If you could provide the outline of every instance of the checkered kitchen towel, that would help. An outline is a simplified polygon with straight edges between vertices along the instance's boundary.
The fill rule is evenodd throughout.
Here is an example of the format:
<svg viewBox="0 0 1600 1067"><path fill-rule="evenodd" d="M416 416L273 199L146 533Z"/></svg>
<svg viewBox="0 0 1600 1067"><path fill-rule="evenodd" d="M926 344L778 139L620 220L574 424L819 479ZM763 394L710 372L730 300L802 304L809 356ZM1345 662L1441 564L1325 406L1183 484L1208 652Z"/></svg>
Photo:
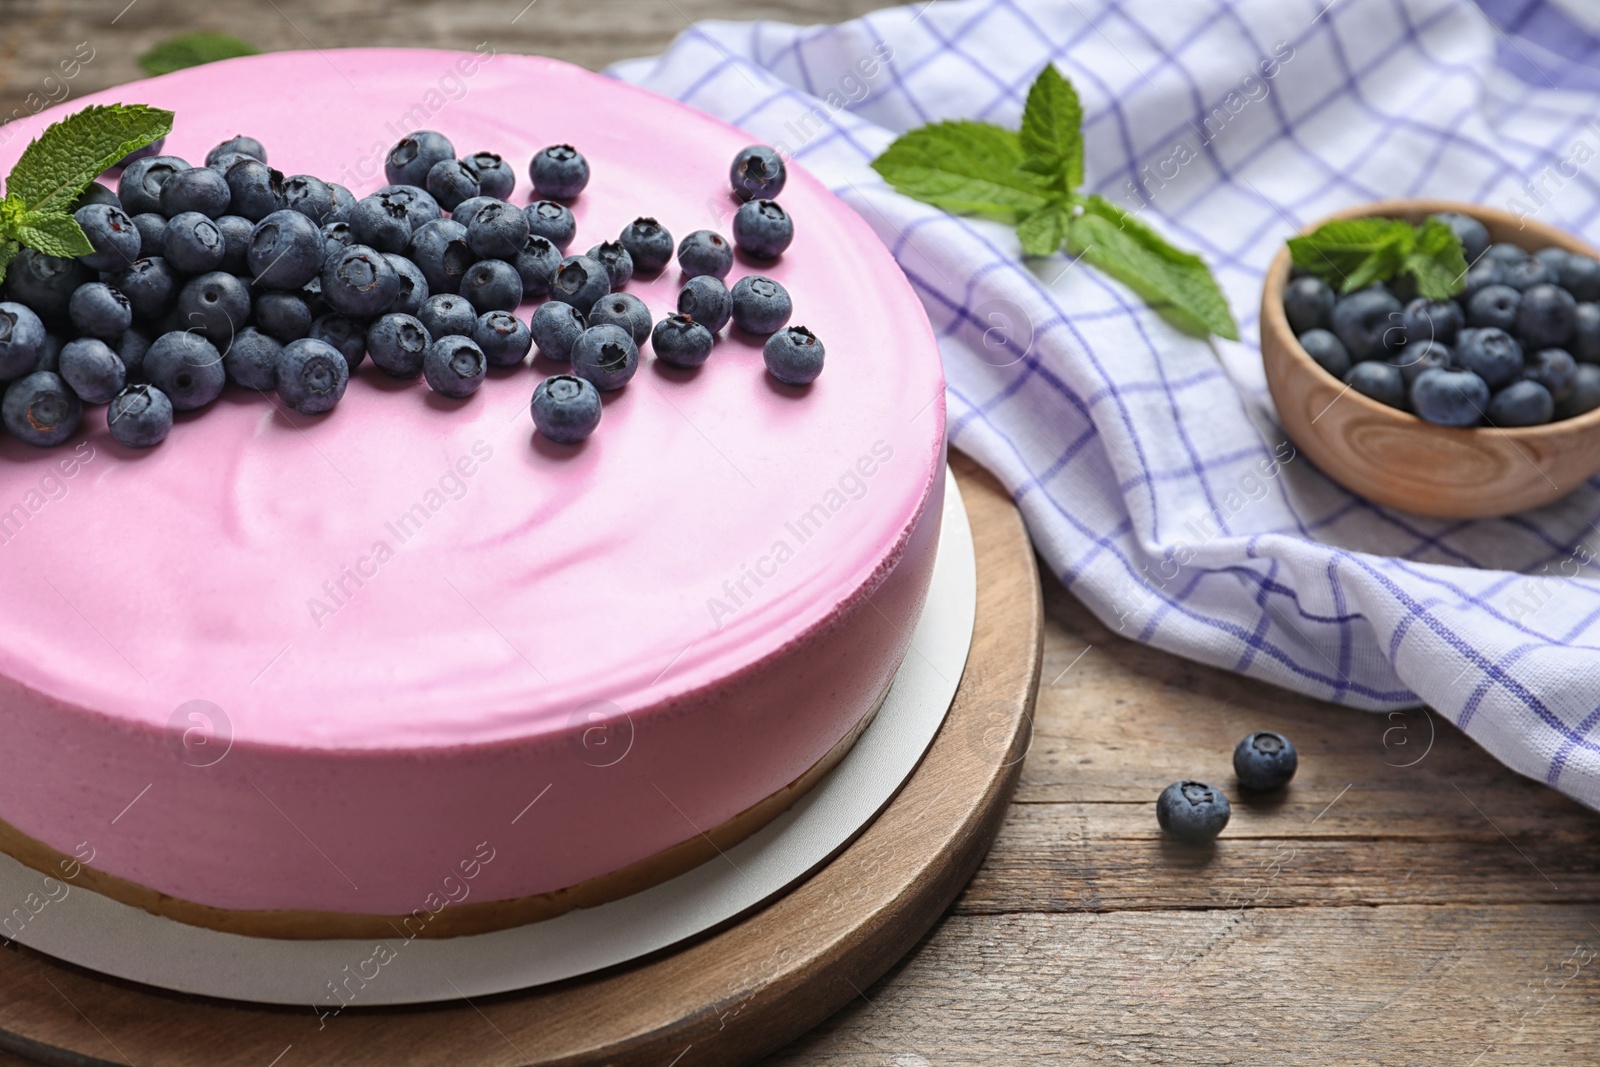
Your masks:
<svg viewBox="0 0 1600 1067"><path fill-rule="evenodd" d="M1321 698L1374 710L1429 704L1512 767L1600 809L1600 479L1546 509L1496 521L1434 521L1380 508L1342 491L1293 450L1275 421L1256 342L1262 274L1285 238L1305 223L1347 205L1392 196L1433 196L1512 206L1600 242L1600 27L1566 4L1487 0L1482 10L1463 0L940 0L823 27L717 22L690 27L661 58L623 63L611 72L724 118L797 158L876 227L922 298L941 341L949 383L950 441L997 473L1021 507L1039 551L1069 588L1122 635ZM1084 99L1088 185L1128 207L1211 264L1241 323L1243 343L1203 342L1174 331L1119 285L1062 257L1025 262L1008 227L950 216L892 192L867 165L899 133L934 120L971 117L1016 127L1027 88L1044 62L1056 62Z"/></svg>

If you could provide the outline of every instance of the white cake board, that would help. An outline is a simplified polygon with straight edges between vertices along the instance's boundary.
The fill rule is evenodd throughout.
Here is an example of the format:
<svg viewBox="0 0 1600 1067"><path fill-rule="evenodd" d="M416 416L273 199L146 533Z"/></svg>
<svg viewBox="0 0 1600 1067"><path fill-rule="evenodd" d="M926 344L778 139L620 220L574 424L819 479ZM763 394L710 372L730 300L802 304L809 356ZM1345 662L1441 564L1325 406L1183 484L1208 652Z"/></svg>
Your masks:
<svg viewBox="0 0 1600 1067"><path fill-rule="evenodd" d="M969 654L976 611L976 570L971 532L956 480L947 472L942 532L928 598L908 652L875 719L837 768L785 813L717 859L659 885L620 900L509 930L449 939L383 940L392 953L360 990L357 1007L405 1005L505 993L587 974L659 951L735 918L780 893L825 862L877 815L911 774L944 721ZM254 938L185 925L75 887L31 919L17 940L40 953L113 977L184 993L336 1012L341 1005L329 986L362 969L370 976L378 940L291 941ZM43 875L0 853L0 900L20 900L41 889Z"/></svg>

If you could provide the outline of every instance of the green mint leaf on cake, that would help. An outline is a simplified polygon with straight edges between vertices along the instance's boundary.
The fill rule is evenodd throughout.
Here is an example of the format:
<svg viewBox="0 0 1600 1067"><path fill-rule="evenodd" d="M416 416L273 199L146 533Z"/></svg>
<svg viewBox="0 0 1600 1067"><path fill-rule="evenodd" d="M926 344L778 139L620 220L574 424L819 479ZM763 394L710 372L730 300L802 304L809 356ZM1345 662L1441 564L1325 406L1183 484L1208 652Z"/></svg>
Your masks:
<svg viewBox="0 0 1600 1067"><path fill-rule="evenodd" d="M982 122L952 121L932 124L904 133L872 165L896 191L953 213L983 217L1015 226L1022 253L1029 257L1051 256L1065 245L1070 252L1133 289L1159 313L1187 332L1237 339L1237 328L1227 302L1202 259L1170 245L1163 237L1105 198L1080 191L1084 181L1083 112L1073 85L1052 65L1045 65L1029 90L1019 133Z"/></svg>
<svg viewBox="0 0 1600 1067"><path fill-rule="evenodd" d="M1086 200L1084 214L1073 220L1068 239L1069 249L1091 265L1128 286L1145 299L1150 306L1183 330L1201 336L1212 333L1230 340L1238 340L1237 327L1225 298L1205 264L1198 256L1174 248L1164 238L1107 199L1094 194Z"/></svg>
<svg viewBox="0 0 1600 1067"><path fill-rule="evenodd" d="M907 132L871 164L898 192L954 213L976 215L1014 224L1024 216L1045 206L1049 198L1045 184L1036 176L1020 169L1025 158L1018 133L983 122L954 121L937 123Z"/></svg>
<svg viewBox="0 0 1600 1067"><path fill-rule="evenodd" d="M1052 65L1046 65L1030 89L1022 119L1020 137L1024 158L1022 169L1043 179L1054 193L1070 196L1083 184L1082 110L1077 95L1070 82Z"/></svg>
<svg viewBox="0 0 1600 1067"><path fill-rule="evenodd" d="M17 232L22 243L45 254L65 258L73 258L93 253L94 248L73 216L69 214L47 214L31 212L23 216Z"/></svg>
<svg viewBox="0 0 1600 1067"><path fill-rule="evenodd" d="M235 36L213 32L194 32L180 35L159 43L139 57L139 64L149 74L158 75L221 60L259 54L259 49Z"/></svg>
<svg viewBox="0 0 1600 1067"><path fill-rule="evenodd" d="M1431 299L1446 299L1464 289L1467 266L1459 239L1444 222L1430 218L1419 228L1399 219L1369 217L1328 222L1310 234L1290 238L1288 245L1294 265L1325 279L1340 292L1347 293L1409 273L1417 282L1419 293Z"/></svg>

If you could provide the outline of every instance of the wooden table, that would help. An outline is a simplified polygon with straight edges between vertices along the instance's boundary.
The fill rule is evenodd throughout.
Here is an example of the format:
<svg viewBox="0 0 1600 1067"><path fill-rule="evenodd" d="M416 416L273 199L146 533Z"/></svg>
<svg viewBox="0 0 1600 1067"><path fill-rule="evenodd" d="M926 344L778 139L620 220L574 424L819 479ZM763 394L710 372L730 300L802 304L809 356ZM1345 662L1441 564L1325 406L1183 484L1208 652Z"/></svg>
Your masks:
<svg viewBox="0 0 1600 1067"><path fill-rule="evenodd" d="M1119 639L1047 575L1045 665L1033 744L1011 814L989 859L947 917L909 957L851 1007L771 1060L787 1064L1082 1063L1575 1065L1600 1064L1600 820L1593 813L1505 769L1444 721L1419 711L1390 717L1337 709ZM871 0L537 0L513 23L525 0L364 3L360 0L133 0L6 0L0 26L0 115L19 107L81 40L95 51L69 86L75 96L140 76L134 56L180 28L226 29L266 49L415 44L468 48L492 36L500 49L547 53L591 66L658 51L691 19L708 17L832 21L884 5ZM1152 801L1166 783L1184 776L1207 778L1235 793L1228 757L1237 738L1258 727L1285 731L1302 750L1301 773L1282 799L1238 803L1226 837L1211 853L1170 846L1156 832Z"/></svg>

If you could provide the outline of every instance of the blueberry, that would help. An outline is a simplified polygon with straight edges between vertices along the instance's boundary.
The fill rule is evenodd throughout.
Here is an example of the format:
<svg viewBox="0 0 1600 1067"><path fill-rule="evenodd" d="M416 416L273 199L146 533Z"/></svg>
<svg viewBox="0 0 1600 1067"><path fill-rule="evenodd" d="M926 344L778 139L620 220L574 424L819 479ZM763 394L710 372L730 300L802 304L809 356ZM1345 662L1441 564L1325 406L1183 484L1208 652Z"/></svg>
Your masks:
<svg viewBox="0 0 1600 1067"><path fill-rule="evenodd" d="M189 164L178 156L149 156L135 162L124 169L119 179L117 193L125 211L131 216L146 212L159 212L161 187L173 174L190 169Z"/></svg>
<svg viewBox="0 0 1600 1067"><path fill-rule="evenodd" d="M1575 383L1571 391L1564 400L1557 402L1555 410L1555 418L1562 419L1573 418L1600 407L1600 366L1592 363L1580 363L1577 367Z"/></svg>
<svg viewBox="0 0 1600 1067"><path fill-rule="evenodd" d="M323 342L340 353L345 360L349 372L354 373L364 360L366 353L365 339L366 329L360 322L338 313L328 313L314 319L307 339Z"/></svg>
<svg viewBox="0 0 1600 1067"><path fill-rule="evenodd" d="M1479 291L1491 285L1506 285L1505 263L1486 257L1480 259L1469 268L1464 278L1464 290L1456 296L1456 302L1464 308Z"/></svg>
<svg viewBox="0 0 1600 1067"><path fill-rule="evenodd" d="M1482 379L1489 389L1496 390L1515 380L1522 374L1524 355L1521 345L1506 332L1497 328L1477 329L1462 337L1455 351L1456 363L1462 369L1473 372Z"/></svg>
<svg viewBox="0 0 1600 1067"><path fill-rule="evenodd" d="M1498 427L1522 427L1543 424L1551 421L1554 411L1554 401L1548 389L1540 383L1530 380L1520 380L1493 394L1486 409L1486 420L1490 425Z"/></svg>
<svg viewBox="0 0 1600 1067"><path fill-rule="evenodd" d="M697 368L707 360L713 349L714 338L711 332L688 316L679 312L667 316L657 323L652 334L652 342L657 358L670 366L685 369Z"/></svg>
<svg viewBox="0 0 1600 1067"><path fill-rule="evenodd" d="M257 326L264 332L281 342L285 343L308 336L313 316L305 301L295 294L270 292L257 296L254 302L254 313Z"/></svg>
<svg viewBox="0 0 1600 1067"><path fill-rule="evenodd" d="M1482 378L1469 370L1430 369L1420 374L1412 384L1410 392L1411 406L1417 415L1428 422L1455 427L1470 427L1478 424L1490 399L1490 390Z"/></svg>
<svg viewBox="0 0 1600 1067"><path fill-rule="evenodd" d="M142 235L129 215L117 207L104 204L90 204L77 209L73 214L94 249L92 253L79 257L79 262L93 271L112 271L125 266L138 258L142 247Z"/></svg>
<svg viewBox="0 0 1600 1067"><path fill-rule="evenodd" d="M733 303L731 294L719 279L710 274L690 278L679 293L677 309L703 325L714 334L721 330L731 317Z"/></svg>
<svg viewBox="0 0 1600 1067"><path fill-rule="evenodd" d="M1600 363L1600 305L1590 302L1577 304L1574 315L1574 331L1568 348L1579 362L1592 363Z"/></svg>
<svg viewBox="0 0 1600 1067"><path fill-rule="evenodd" d="M732 289L732 319L739 329L751 334L764 335L775 333L787 323L792 313L792 301L786 289L775 280L753 274L740 279Z"/></svg>
<svg viewBox="0 0 1600 1067"><path fill-rule="evenodd" d="M425 278L418 267L402 254L386 253L384 257L395 271L398 279L398 287L395 299L384 311L394 312L414 315L431 294Z"/></svg>
<svg viewBox="0 0 1600 1067"><path fill-rule="evenodd" d="M1285 287L1283 299L1284 310L1292 331L1297 335L1312 329L1326 327L1336 299L1334 292L1323 280L1314 276L1305 276L1292 281Z"/></svg>
<svg viewBox="0 0 1600 1067"><path fill-rule="evenodd" d="M552 242L542 236L530 235L521 249L511 261L522 282L524 298L542 297L549 293L562 260L562 254Z"/></svg>
<svg viewBox="0 0 1600 1067"><path fill-rule="evenodd" d="M230 151L218 154L213 158L209 157L204 167L198 169L207 169L221 176L225 176L228 170L238 162L255 159L253 157L241 152Z"/></svg>
<svg viewBox="0 0 1600 1067"><path fill-rule="evenodd" d="M730 182L734 193L742 202L760 198L771 199L777 197L783 190L787 177L786 167L779 153L769 146L754 145L741 150L735 158L730 169Z"/></svg>
<svg viewBox="0 0 1600 1067"><path fill-rule="evenodd" d="M605 268L610 278L610 286L613 291L623 288L633 277L634 265L631 255L620 242L607 242L595 246L588 251L588 257L601 263Z"/></svg>
<svg viewBox="0 0 1600 1067"><path fill-rule="evenodd" d="M145 257L161 256L164 247L167 222L166 218L158 213L143 213L132 217L133 224L140 237L140 256ZM115 266L111 269L121 269Z"/></svg>
<svg viewBox="0 0 1600 1067"><path fill-rule="evenodd" d="M470 302L457 294L436 294L428 298L416 314L427 330L431 338L438 338L450 335L471 336L477 319L477 313Z"/></svg>
<svg viewBox="0 0 1600 1067"><path fill-rule="evenodd" d="M137 381L143 377L143 363L151 343L149 338L141 329L131 328L121 335L112 346L123 363L128 381Z"/></svg>
<svg viewBox="0 0 1600 1067"><path fill-rule="evenodd" d="M204 159L208 167L220 156L227 153L238 153L265 162L268 158L266 150L259 140L245 135L239 134L220 143L211 149Z"/></svg>
<svg viewBox="0 0 1600 1067"><path fill-rule="evenodd" d="M483 259L471 265L461 279L460 292L479 312L514 309L522 302L523 284L521 276L511 264L499 259Z"/></svg>
<svg viewBox="0 0 1600 1067"><path fill-rule="evenodd" d="M488 196L478 195L462 201L449 211L451 219L469 228L479 211L492 205L505 206L504 202Z"/></svg>
<svg viewBox="0 0 1600 1067"><path fill-rule="evenodd" d="M412 227L407 205L398 198L373 195L358 202L350 217L349 226L352 237L358 242L386 253L402 253L411 239Z"/></svg>
<svg viewBox="0 0 1600 1067"><path fill-rule="evenodd" d="M430 222L441 220L443 216L443 211L435 199L420 185L395 184L382 187L372 195L393 199L405 205L414 231Z"/></svg>
<svg viewBox="0 0 1600 1067"><path fill-rule="evenodd" d="M319 225L300 212L286 209L274 212L258 222L252 232L248 254L248 265L257 282L267 288L282 290L297 290L319 275L323 261L324 242Z"/></svg>
<svg viewBox="0 0 1600 1067"><path fill-rule="evenodd" d="M79 195L73 202L72 207L74 213L83 207L91 205L104 205L123 210L120 200L112 190L98 182L91 182Z"/></svg>
<svg viewBox="0 0 1600 1067"><path fill-rule="evenodd" d="M1297 753L1292 743L1281 734L1270 731L1258 731L1243 738L1236 747L1233 756L1233 766L1241 786L1248 790L1264 792L1278 789L1287 784L1296 772L1298 763Z"/></svg>
<svg viewBox="0 0 1600 1067"><path fill-rule="evenodd" d="M1332 329L1356 362L1383 358L1399 347L1404 335L1402 307L1399 300L1385 290L1374 288L1361 290L1338 298L1331 316Z"/></svg>
<svg viewBox="0 0 1600 1067"><path fill-rule="evenodd" d="M653 275L664 269L671 261L675 250L672 234L654 218L640 217L622 231L619 241L631 257L635 271L642 275Z"/></svg>
<svg viewBox="0 0 1600 1067"><path fill-rule="evenodd" d="M544 237L565 255L576 235L576 218L566 206L551 200L541 200L529 205L525 210L529 225L530 234Z"/></svg>
<svg viewBox="0 0 1600 1067"><path fill-rule="evenodd" d="M343 397L349 380L350 366L345 355L333 346L313 336L285 344L280 353L276 370L278 395L287 406L298 413L309 415L322 414L332 409Z"/></svg>
<svg viewBox="0 0 1600 1067"><path fill-rule="evenodd" d="M1574 254L1569 256L1559 272L1559 284L1570 292L1576 300L1587 302L1600 300L1600 262L1589 256Z"/></svg>
<svg viewBox="0 0 1600 1067"><path fill-rule="evenodd" d="M135 384L127 387L111 401L107 414L108 428L114 440L125 447L146 448L160 444L169 434L174 422L174 414L172 402L160 389L148 384Z"/></svg>
<svg viewBox="0 0 1600 1067"><path fill-rule="evenodd" d="M354 245L326 258L321 273L323 297L335 311L353 318L372 319L383 313L397 298L399 290L399 276L383 254L368 246Z"/></svg>
<svg viewBox="0 0 1600 1067"><path fill-rule="evenodd" d="M1231 807L1225 795L1208 785L1194 781L1184 781L1171 784L1161 793L1157 803L1157 818L1163 831L1182 842L1199 845L1213 841L1227 825L1231 815Z"/></svg>
<svg viewBox="0 0 1600 1067"><path fill-rule="evenodd" d="M248 253L250 238L255 225L249 220L237 215L224 215L215 220L218 229L222 234L224 241L224 257L219 269L238 275L248 275Z"/></svg>
<svg viewBox="0 0 1600 1067"><path fill-rule="evenodd" d="M455 159L456 151L450 141L441 134L427 130L420 130L399 141L389 152L385 162L385 171L388 181L393 184L423 186L430 170L437 162Z"/></svg>
<svg viewBox="0 0 1600 1067"><path fill-rule="evenodd" d="M477 260L466 241L467 232L465 227L454 221L442 219L427 223L414 231L406 252L422 273L432 294L455 293L459 291L462 275Z"/></svg>
<svg viewBox="0 0 1600 1067"><path fill-rule="evenodd" d="M1555 281L1555 276L1544 262L1529 255L1522 260L1506 264L1503 271L1506 284L1520 291L1524 291L1535 286L1549 284Z"/></svg>
<svg viewBox="0 0 1600 1067"><path fill-rule="evenodd" d="M469 248L479 257L511 260L527 244L529 233L526 212L496 199L484 205L474 213L467 225L467 240Z"/></svg>
<svg viewBox="0 0 1600 1067"><path fill-rule="evenodd" d="M1425 340L1407 345L1389 359L1388 363L1400 369L1404 384L1407 389L1422 372L1434 368L1455 369L1454 352L1450 347L1442 343Z"/></svg>
<svg viewBox="0 0 1600 1067"><path fill-rule="evenodd" d="M390 313L377 320L367 331L366 345L375 365L386 374L400 379L415 379L422 373L424 357L431 342L429 331L419 319L410 314Z"/></svg>
<svg viewBox="0 0 1600 1067"><path fill-rule="evenodd" d="M283 346L278 340L250 325L242 329L234 336L223 355L224 369L229 380L240 386L259 391L271 391L277 388L277 365Z"/></svg>
<svg viewBox="0 0 1600 1067"><path fill-rule="evenodd" d="M11 434L25 443L40 447L51 447L63 443L75 433L81 421L82 403L78 397L56 373L35 372L12 383L6 389L0 408L0 417Z"/></svg>
<svg viewBox="0 0 1600 1067"><path fill-rule="evenodd" d="M90 404L107 404L126 386L126 369L119 356L105 341L90 336L69 342L61 348L59 362L59 375L83 402Z"/></svg>
<svg viewBox="0 0 1600 1067"><path fill-rule="evenodd" d="M626 293L612 293L597 301L587 318L591 325L608 324L618 326L629 332L636 345L641 346L651 337L652 315L639 297Z"/></svg>
<svg viewBox="0 0 1600 1067"><path fill-rule="evenodd" d="M230 188L223 175L207 167L199 167L175 173L162 183L159 198L160 212L170 219L185 212L197 212L213 219L227 212L231 198Z"/></svg>
<svg viewBox="0 0 1600 1067"><path fill-rule="evenodd" d="M638 348L628 331L618 326L606 324L591 326L580 335L572 350L571 359L574 374L591 382L598 390L609 391L620 389L634 376L638 365Z"/></svg>
<svg viewBox="0 0 1600 1067"><path fill-rule="evenodd" d="M164 316L173 306L180 284L180 279L162 257L144 257L109 275L109 283L128 299L136 319L151 321Z"/></svg>
<svg viewBox="0 0 1600 1067"><path fill-rule="evenodd" d="M1423 341L1435 341L1447 345L1455 345L1459 331L1465 324L1465 316L1461 307L1453 301L1434 301L1419 297L1409 302L1402 312L1402 322L1408 343Z"/></svg>
<svg viewBox="0 0 1600 1067"><path fill-rule="evenodd" d="M534 392L531 407L536 429L550 440L564 444L573 444L583 441L593 433L601 420L602 406L598 389L588 380L572 375L556 375L542 381Z"/></svg>
<svg viewBox="0 0 1600 1067"><path fill-rule="evenodd" d="M282 183L284 209L299 212L320 226L329 220L335 209L332 189L321 179L311 175L302 174L288 177Z"/></svg>
<svg viewBox="0 0 1600 1067"><path fill-rule="evenodd" d="M244 328L251 315L252 303L248 285L243 279L225 272L217 271L198 276L186 283L178 295L177 306L180 328L198 332L222 350L226 350L238 331Z"/></svg>
<svg viewBox="0 0 1600 1067"><path fill-rule="evenodd" d="M182 273L196 274L219 269L227 255L226 241L220 229L212 219L198 212L184 212L170 219L166 229L163 245L163 255L169 264Z"/></svg>
<svg viewBox="0 0 1600 1067"><path fill-rule="evenodd" d="M1490 285L1478 291L1471 299L1467 307L1466 320L1468 325L1476 328L1493 327L1508 331L1513 330L1516 326L1522 299L1522 292L1508 285Z"/></svg>
<svg viewBox="0 0 1600 1067"><path fill-rule="evenodd" d="M475 393L486 376L488 363L484 352L468 336L443 336L431 343L425 354L423 368L424 379L437 394L454 399L463 399Z"/></svg>
<svg viewBox="0 0 1600 1067"><path fill-rule="evenodd" d="M787 249L794 237L794 225L792 219L777 202L770 200L751 200L739 208L735 215L732 226L734 241L737 247L751 257L764 260L778 257Z"/></svg>
<svg viewBox="0 0 1600 1067"><path fill-rule="evenodd" d="M569 200L578 196L588 184L590 173L589 165L583 156L570 145L549 146L536 154L530 162L529 171L534 188L540 197L555 200Z"/></svg>
<svg viewBox="0 0 1600 1067"><path fill-rule="evenodd" d="M326 221L348 222L351 215L356 205L356 199L349 189L338 183L328 183L329 189L333 196L333 208Z"/></svg>
<svg viewBox="0 0 1600 1067"><path fill-rule="evenodd" d="M603 264L589 256L570 256L563 260L552 282L551 299L572 305L586 315L596 302L611 291L610 275Z"/></svg>
<svg viewBox="0 0 1600 1067"><path fill-rule="evenodd" d="M1485 251L1485 256L1489 259L1505 265L1515 264L1530 258L1526 250L1520 246L1509 242L1499 242L1490 245Z"/></svg>
<svg viewBox="0 0 1600 1067"><path fill-rule="evenodd" d="M1523 345L1530 349L1565 345L1570 340L1576 324L1576 302L1572 294L1556 285L1542 284L1530 288L1523 293L1515 328Z"/></svg>
<svg viewBox="0 0 1600 1067"><path fill-rule="evenodd" d="M469 171L476 180L483 195L502 200L508 199L515 186L515 172L497 153L479 152L461 159L462 166Z"/></svg>
<svg viewBox="0 0 1600 1067"><path fill-rule="evenodd" d="M94 279L93 272L75 259L52 256L24 246L12 260L6 272L5 285L8 298L27 305L46 321L60 322L66 319L71 296L79 286Z"/></svg>
<svg viewBox="0 0 1600 1067"><path fill-rule="evenodd" d="M1555 246L1549 246L1535 252L1532 256L1545 265L1551 276L1552 284L1557 281L1570 256L1566 250Z"/></svg>
<svg viewBox="0 0 1600 1067"><path fill-rule="evenodd" d="M558 301L548 301L536 309L530 320L530 332L539 352L547 358L561 362L570 362L573 347L579 337L587 328L587 322L583 314L570 304Z"/></svg>
<svg viewBox="0 0 1600 1067"><path fill-rule="evenodd" d="M228 168L225 177L230 193L229 212L256 222L285 207L284 178L281 172L258 160L247 159L236 162Z"/></svg>
<svg viewBox="0 0 1600 1067"><path fill-rule="evenodd" d="M480 195L480 187L473 173L458 160L450 159L436 162L426 175L425 188L445 211L452 210L465 200Z"/></svg>
<svg viewBox="0 0 1600 1067"><path fill-rule="evenodd" d="M491 366L502 367L517 366L527 357L532 345L532 338L528 326L521 320L507 311L496 310L483 313L476 320L471 336Z"/></svg>
<svg viewBox="0 0 1600 1067"><path fill-rule="evenodd" d="M173 331L164 334L153 342L146 355L143 370L145 378L167 395L176 411L186 411L202 408L216 400L224 388L226 377L220 353L211 342L195 333Z"/></svg>
<svg viewBox="0 0 1600 1067"><path fill-rule="evenodd" d="M819 376L823 368L826 346L805 326L793 326L774 333L767 341L762 352L767 371L778 381L795 386L807 385Z"/></svg>
<svg viewBox="0 0 1600 1067"><path fill-rule="evenodd" d="M1528 380L1538 382L1548 390L1554 401L1559 402L1571 393L1576 383L1577 373L1577 363L1567 350L1556 348L1547 348L1536 352L1526 358L1523 377Z"/></svg>
<svg viewBox="0 0 1600 1067"><path fill-rule="evenodd" d="M1298 339L1302 347L1319 366L1342 381L1352 364L1349 354L1343 344L1329 330L1317 328L1306 331Z"/></svg>
<svg viewBox="0 0 1600 1067"><path fill-rule="evenodd" d="M1468 263L1474 262L1480 258L1489 246L1489 234L1483 223L1469 216L1459 213L1440 213L1431 217L1445 222L1461 241L1464 256Z"/></svg>
<svg viewBox="0 0 1600 1067"><path fill-rule="evenodd" d="M1355 391L1388 406L1404 409L1406 405L1406 388L1404 376L1400 368L1380 360L1370 360L1355 364L1345 376L1345 382Z"/></svg>
<svg viewBox="0 0 1600 1067"><path fill-rule="evenodd" d="M113 340L131 326L133 317L128 299L117 290L101 282L91 282L79 287L69 301L69 315L74 326L83 335L104 340Z"/></svg>

